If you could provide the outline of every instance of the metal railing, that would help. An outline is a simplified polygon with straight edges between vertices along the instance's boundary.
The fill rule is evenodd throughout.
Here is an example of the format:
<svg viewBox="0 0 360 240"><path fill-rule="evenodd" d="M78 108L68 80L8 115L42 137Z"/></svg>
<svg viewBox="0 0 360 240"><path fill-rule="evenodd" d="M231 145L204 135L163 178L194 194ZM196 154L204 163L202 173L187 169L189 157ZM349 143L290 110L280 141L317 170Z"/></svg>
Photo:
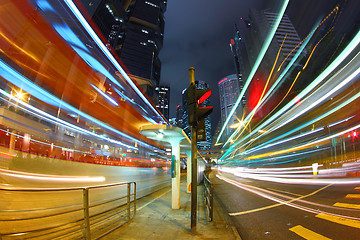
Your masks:
<svg viewBox="0 0 360 240"><path fill-rule="evenodd" d="M124 183L102 185L87 187L65 188L46 188L18 189L5 187L0 187L0 194L6 197L12 209L0 209L0 239L96 239L100 238L113 231L131 220L136 214L136 182L126 182ZM44 204L49 206L42 207Z"/></svg>
<svg viewBox="0 0 360 240"><path fill-rule="evenodd" d="M206 206L209 219L209 222L213 220L213 185L206 175L205 173L204 175L204 192L205 204Z"/></svg>

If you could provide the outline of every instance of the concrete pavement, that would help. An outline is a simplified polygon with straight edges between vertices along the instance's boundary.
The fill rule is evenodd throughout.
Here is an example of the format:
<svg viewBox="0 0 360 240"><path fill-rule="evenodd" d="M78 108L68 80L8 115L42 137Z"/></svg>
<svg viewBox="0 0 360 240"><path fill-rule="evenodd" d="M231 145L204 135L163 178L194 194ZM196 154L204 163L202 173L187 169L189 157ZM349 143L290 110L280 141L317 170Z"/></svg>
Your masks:
<svg viewBox="0 0 360 240"><path fill-rule="evenodd" d="M154 239L158 240L179 239L241 239L235 228L231 224L229 217L222 207L218 200L214 197L214 216L212 222L208 222L208 218L205 203L203 197L203 185L198 186L198 207L196 233L191 232L190 218L191 210L191 194L186 193L186 181L181 182L180 205L180 209L175 210L171 208L171 187L167 187L150 195L142 198L137 201L137 210L136 215L133 220L102 238L102 240L122 239L131 240L145 239L149 240Z"/></svg>

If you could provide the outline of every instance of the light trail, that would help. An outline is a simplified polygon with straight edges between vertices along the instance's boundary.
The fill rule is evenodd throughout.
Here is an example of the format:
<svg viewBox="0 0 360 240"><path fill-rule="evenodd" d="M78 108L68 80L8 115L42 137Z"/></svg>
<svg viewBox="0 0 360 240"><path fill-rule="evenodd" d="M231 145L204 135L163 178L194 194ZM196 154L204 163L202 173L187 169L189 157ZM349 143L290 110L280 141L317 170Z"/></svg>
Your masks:
<svg viewBox="0 0 360 240"><path fill-rule="evenodd" d="M21 47L16 44L10 39L2 32L0 32L0 34L1 38L8 42L10 44L15 48L32 59L34 61L40 63L38 62L42 62L37 57L30 53L26 51ZM5 52L4 52L1 48L0 51L1 51L5 54L7 53Z"/></svg>
<svg viewBox="0 0 360 240"><path fill-rule="evenodd" d="M219 171L233 174L245 172L246 173L254 173L269 174L267 173L274 174L287 174L294 173L298 174L303 173L307 173L312 172L312 166L305 166L301 167L297 167L279 168L257 168L253 169L244 167L230 168L232 167L220 167ZM320 168L323 165L319 165Z"/></svg>
<svg viewBox="0 0 360 240"><path fill-rule="evenodd" d="M313 29L305 39L301 42L299 44L296 48L301 44L300 48L282 73L266 94L266 95L248 115L244 122L246 122L250 123L250 122L249 118L253 118L252 117L255 113L255 111L259 108L274 94L274 90L277 89L281 82L287 75L291 67L293 67L295 62L303 51L305 47L315 32L323 23L327 18L327 16L323 21L315 25ZM230 139L222 146L224 146L230 142L228 141L234 139L235 135L238 134L237 140L241 135L243 131L239 134L238 135L239 129L243 126L239 126L229 138ZM288 91L278 105L283 101L288 94L299 76L301 72L300 70ZM314 48L312 52L312 54L318 45L330 31L330 29L322 38L317 44ZM303 68L303 70L305 69L312 55L311 53L306 63ZM328 16L332 14L337 7L328 15ZM289 52L289 54L286 58L291 54ZM280 66L278 71L280 70L281 66ZM274 111L275 107L272 111Z"/></svg>
<svg viewBox="0 0 360 240"><path fill-rule="evenodd" d="M335 13L335 15L337 15L339 10L339 8L337 5L318 25L318 27L319 27L325 23L331 16L331 15ZM279 67L278 71L280 71L280 70L282 66L285 62L288 57L291 56L292 53L298 46L295 48L288 54ZM306 38L307 38L314 33L312 32L310 32ZM305 64L303 68L304 69L305 69L307 64ZM309 61L311 57L309 57L307 62L308 64L308 60ZM298 43L301 44L301 43L302 42Z"/></svg>
<svg viewBox="0 0 360 240"><path fill-rule="evenodd" d="M236 168L226 167L219 168L218 170L222 172L230 173L237 176L245 178L253 178L250 176L262 176L276 178L314 178L313 171L313 166L306 166L304 167L282 168L253 168L255 169L250 168L240 167ZM323 178L343 176L350 172L360 171L360 162L356 162L354 163L344 163L342 167L338 168L326 169L322 169L323 165L321 164L318 165L318 175L316 175L316 178Z"/></svg>
<svg viewBox="0 0 360 240"><path fill-rule="evenodd" d="M279 57L282 48L287 35L285 35L281 45L278 51L274 62L271 70L261 94L258 102L251 113L250 113L246 119L241 122L244 122L246 124L239 124L238 128L236 130L225 143L223 146L224 148L230 141L234 141L233 140L234 133L235 134L242 129L242 130L239 135L241 135L248 127L253 117L257 111L260 107L260 103L262 102L271 78L272 76ZM269 92L268 90L267 93Z"/></svg>
<svg viewBox="0 0 360 240"><path fill-rule="evenodd" d="M271 144L269 143L270 141L262 145L260 145L244 152L240 154L243 155L244 155L252 153L260 150L265 149L278 145L285 143L302 138L303 137L311 135L318 132L323 131L323 128L319 128L312 131L300 134L293 137L288 138L281 141L276 142Z"/></svg>
<svg viewBox="0 0 360 240"><path fill-rule="evenodd" d="M326 100L333 94L338 91L352 81L360 74L360 67L358 67L355 71L350 74L351 75L334 83L330 90L320 97L314 102L312 103L304 109L289 119L283 122L279 125L276 127L274 127L272 131L274 131L279 128L287 124L295 119L299 117L313 108ZM360 59L360 53L359 53L342 69L346 69L347 66L354 61L357 61L354 63L358 63ZM335 79L338 78L338 77L340 71L331 78ZM320 88L314 93L315 96L316 92L319 92L323 90Z"/></svg>
<svg viewBox="0 0 360 240"><path fill-rule="evenodd" d="M3 158L10 159L11 160L14 156L15 158L16 154L2 151L0 149L0 157Z"/></svg>
<svg viewBox="0 0 360 240"><path fill-rule="evenodd" d="M330 31L334 29L332 27L321 39L321 40L317 42L303 67L302 70L299 71L296 76L292 83L287 92L283 97L281 101L274 107L268 115L269 115L279 107L280 105L286 98L290 92L301 73L305 70L314 52L317 47L322 41L330 32ZM302 47L305 47L312 36L315 33L316 29L320 27L324 21L324 20L316 26L308 36L308 39L304 43L297 53L297 54L302 52L304 48ZM287 67L291 66L295 63L291 61L288 65ZM287 73L288 69L289 68L287 68L283 71ZM295 57L297 58L296 54ZM284 76L286 75L281 75Z"/></svg>
<svg viewBox="0 0 360 240"><path fill-rule="evenodd" d="M304 50L310 40L315 32L319 25L317 24L313 29L309 35L307 37L299 49L289 63L284 70L272 85L265 95L264 97L258 104L248 115L245 119L244 122L248 122L250 118L250 116L253 116L259 107L260 108L274 93L274 92L279 86L286 78L291 68L294 67L295 62L299 60L298 59L300 55ZM236 134L240 131L241 126L239 126L229 138L230 139L234 139ZM230 141L228 141L223 145L225 146ZM239 134L239 138L240 136L242 134Z"/></svg>
<svg viewBox="0 0 360 240"><path fill-rule="evenodd" d="M246 155L260 150L265 149L285 143L305 137L324 130L324 128L320 128L307 132L285 139L281 141L275 142L278 139L280 139L307 126L308 126L313 123L320 119L330 115L331 113L335 112L348 104L350 102L343 102L343 104L342 104L336 108L334 108L330 111L325 114L321 117L317 118L317 120L314 120L307 123L284 134L266 142L266 143L260 145L253 148L240 153L234 156L235 157L243 155ZM336 125L347 121L351 119L356 116L352 116L343 120L338 121L334 123L329 124L329 127L332 127ZM358 95L352 96L354 97L348 101L352 102L351 101L356 99L356 98L360 97L360 93L356 94ZM274 142L275 143L270 144L272 143L270 142Z"/></svg>
<svg viewBox="0 0 360 240"><path fill-rule="evenodd" d="M267 156L270 156L277 155L294 151L299 150L305 149L309 147L314 146L321 143L328 141L329 141L333 138L343 135L348 132L355 130L358 128L360 128L360 124L353 127L347 129L343 131L324 138L294 147L277 151L263 154L252 156L245 159L246 160L250 160L259 158Z"/></svg>
<svg viewBox="0 0 360 240"><path fill-rule="evenodd" d="M121 74L128 83L138 95L152 110L156 115L161 118L166 125L167 122L159 112L154 107L139 89L137 86L130 78L123 69L118 62L112 55L88 23L76 6L71 0L64 0L64 1L72 12L82 25L90 36L91 36L94 41L101 50L107 57Z"/></svg>
<svg viewBox="0 0 360 240"><path fill-rule="evenodd" d="M54 144L48 143L41 141L33 139L29 139L29 142L38 143L43 144L48 146L52 146L56 148L62 149L63 147L64 146L59 146ZM1 132L4 132L11 135L21 138L21 139L25 139L25 137L21 135L13 133L9 131L7 131L0 129ZM74 149L71 149L72 151L80 153L88 153L86 152ZM17 155L14 154L10 154L15 156Z"/></svg>
<svg viewBox="0 0 360 240"><path fill-rule="evenodd" d="M38 116L47 120L47 121L67 127L75 131L85 134L91 135L101 139L106 140L112 143L119 144L125 146L125 147L137 150L137 148L123 143L114 139L111 139L107 137L102 136L72 124L65 121L61 119L51 115L41 110L36 108L25 102L21 101L13 96L9 94L1 89L0 88L0 93L9 98L15 101L19 104L24 106L26 108L21 108L24 110L34 115ZM123 133L104 124L101 124L101 126L107 126L107 129L111 130L116 133L124 137ZM78 111L75 112L79 113L83 113L80 115L83 115L88 116L88 115L79 111L66 103L63 103L67 106ZM96 120L97 123L101 122L89 116L90 120L92 119ZM129 139L133 141L139 141L132 138ZM0 60L0 67L1 69L1 64L2 62ZM144 143L145 146L149 144ZM31 111L30 111L26 109L31 109ZM58 100L61 102L63 101Z"/></svg>
<svg viewBox="0 0 360 240"><path fill-rule="evenodd" d="M4 176L6 176L24 179L29 180L51 181L60 182L103 182L106 180L105 177L101 176L70 176L58 175L40 174L10 170L2 169L0 167L0 174Z"/></svg>
<svg viewBox="0 0 360 240"><path fill-rule="evenodd" d="M116 106L119 106L117 102L113 99L107 95L102 91L98 88L92 84L90 84L96 91L109 101Z"/></svg>
<svg viewBox="0 0 360 240"><path fill-rule="evenodd" d="M260 64L273 38L278 27L287 7L289 0L284 0L277 17L267 37L264 42L256 61L249 75L237 100L229 114L229 115L224 124L219 134L215 144L217 144L219 141L225 129L237 108L247 89Z"/></svg>
<svg viewBox="0 0 360 240"><path fill-rule="evenodd" d="M308 151L297 153L288 154L281 156L277 156L275 157L271 156L271 158L267 158L255 161L257 162L255 163L267 162L272 161L276 161L275 165L277 162L277 160L285 159L290 158L294 159L294 157L297 157L302 156L302 158L295 158L298 159L302 159L306 157L303 155L308 155L323 151L331 149L328 147L326 148L322 148ZM244 159L243 161L248 161ZM236 157L235 155L234 159ZM280 162L279 163L280 165Z"/></svg>
<svg viewBox="0 0 360 240"><path fill-rule="evenodd" d="M299 99L303 98L315 88L345 60L354 50L358 46L360 42L360 31L358 31L356 35L346 47L339 55L320 75L308 86L298 95ZM298 100L297 99L293 99L285 106L280 110L274 114L250 133L242 139L237 141L221 156L220 160L222 160L229 155L234 151L236 151L235 147L244 141L249 139L261 129L267 129L266 126L272 124L278 120L280 116L286 113L291 107L295 105ZM357 74L351 74L352 77L354 77L358 74L359 68L356 70ZM353 80L350 77L346 77L347 81ZM263 134L268 134L273 130L269 130ZM253 139L256 140L262 136L258 136ZM359 61L354 61L355 66Z"/></svg>
<svg viewBox="0 0 360 240"><path fill-rule="evenodd" d="M127 83L131 82L132 84L121 85L101 62L103 60L97 60L95 55L87 48L88 44L84 44L82 41L68 25L64 21L58 22L49 22L53 27L77 54L93 69L97 71L103 75L112 82L112 83L126 92L130 92L129 89L125 89L125 87L130 87L140 99L138 100L144 102L149 109L157 116L160 117L161 121L155 121L152 114L151 116L146 110L141 114L145 119L151 123L156 124L163 121L166 125L168 123L163 117L154 107L148 100L135 84L128 76L123 70L119 64L111 54L85 20L85 23L78 19L84 28L87 34L92 38L96 38L98 40L94 40L100 50L101 54L105 54L110 63L116 70L115 74ZM42 0L35 3L46 12L52 12L50 13L58 15L59 19L63 19L50 4L44 0ZM133 101L130 101L136 109L138 106L141 111L145 109L141 106ZM117 102L116 104L105 96L109 101L115 105L119 104ZM84 23L88 26L83 26ZM74 16L78 18L80 16ZM79 12L76 8L76 11Z"/></svg>
<svg viewBox="0 0 360 240"><path fill-rule="evenodd" d="M239 188L257 195L261 197L265 198L278 203L273 205L241 212L229 213L229 215L234 216L242 215L269 209L275 207L284 205L304 211L318 215L319 214L325 214L328 216L336 217L351 220L360 221L360 218L331 213L317 209L315 209L308 207L302 206L298 204L292 203L297 201L301 202L302 199L316 194L321 191L327 188L332 185L327 185L311 193L297 198L293 198L285 195L276 193L271 191L248 185L239 183L239 182L230 179L222 176L215 175L220 179ZM307 201L306 202L302 201L304 203L333 209L337 209L335 207L314 203ZM279 196L284 197L291 200L283 200L274 196Z"/></svg>
<svg viewBox="0 0 360 240"><path fill-rule="evenodd" d="M360 170L360 166L358 165L356 166L350 166L346 168L333 169L329 170L325 169L324 170L320 169L318 175L304 174L291 174L287 173L281 174L269 173L265 174L264 172L258 173L253 173L249 171L242 171L238 170L230 171L226 169L224 171L232 174L235 176L248 179L253 179L263 181L280 183L289 184L314 185L331 184L335 185L360 184L360 178L346 178L346 173ZM328 178L332 176L334 178ZM221 171L223 169L218 169ZM339 178L342 176L343 178Z"/></svg>
<svg viewBox="0 0 360 240"><path fill-rule="evenodd" d="M339 105L338 106L333 108L329 111L306 123L285 133L270 140L256 147L238 154L233 157L249 154L248 153L254 152L258 150L263 149L283 143L299 138L303 136L308 136L306 135L311 134L315 131L319 131L322 130L321 128L305 133L299 135L288 139L284 139L283 141L276 142L275 141L280 139L300 130L317 122L318 121L327 117L341 109L347 105L351 103L360 97L360 92L353 96L349 99L343 102ZM353 116L340 121L337 121L339 122L329 124L329 128L330 127L348 120L356 116ZM274 144L269 144L273 142L275 142ZM244 147L244 144L243 146L240 147Z"/></svg>

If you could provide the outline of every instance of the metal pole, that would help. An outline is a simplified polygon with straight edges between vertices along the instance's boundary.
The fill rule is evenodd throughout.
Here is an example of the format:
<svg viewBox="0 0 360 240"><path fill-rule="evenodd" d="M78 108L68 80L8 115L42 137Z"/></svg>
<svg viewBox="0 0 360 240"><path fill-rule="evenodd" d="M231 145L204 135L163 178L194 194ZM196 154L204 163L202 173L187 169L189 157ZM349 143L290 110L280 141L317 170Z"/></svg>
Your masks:
<svg viewBox="0 0 360 240"><path fill-rule="evenodd" d="M191 161L191 149L190 151L186 151L187 159L187 193L191 193L191 166L192 168Z"/></svg>
<svg viewBox="0 0 360 240"><path fill-rule="evenodd" d="M130 202L131 186L129 182L127 185L127 222L131 221L130 220Z"/></svg>
<svg viewBox="0 0 360 240"><path fill-rule="evenodd" d="M196 127L192 126L191 129L191 182L191 230L193 233L196 232L197 212L197 134ZM195 68L191 67L189 69L190 85L195 85L194 69Z"/></svg>
<svg viewBox="0 0 360 240"><path fill-rule="evenodd" d="M211 222L213 219L213 185L211 182L209 188L210 186L210 211L209 216Z"/></svg>
<svg viewBox="0 0 360 240"><path fill-rule="evenodd" d="M90 230L89 212L89 193L87 188L84 188L83 191L83 200L84 214L85 232L85 236L87 240L89 240L91 239Z"/></svg>
<svg viewBox="0 0 360 240"><path fill-rule="evenodd" d="M197 143L196 139L197 135L195 126L194 128L193 126L191 129L191 158L192 156L191 165L191 169L192 168L191 172L192 176L191 181L191 230L192 232L196 232L197 212Z"/></svg>
<svg viewBox="0 0 360 240"><path fill-rule="evenodd" d="M136 182L134 182L134 218L136 214Z"/></svg>

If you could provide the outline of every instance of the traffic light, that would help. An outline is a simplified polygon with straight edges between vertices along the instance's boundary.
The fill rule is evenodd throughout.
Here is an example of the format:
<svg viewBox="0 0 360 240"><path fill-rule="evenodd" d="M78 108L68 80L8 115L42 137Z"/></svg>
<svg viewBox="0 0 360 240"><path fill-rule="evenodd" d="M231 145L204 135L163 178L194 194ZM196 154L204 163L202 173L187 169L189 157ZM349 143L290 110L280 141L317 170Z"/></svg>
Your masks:
<svg viewBox="0 0 360 240"><path fill-rule="evenodd" d="M196 89L196 85L192 83L187 90L188 115L188 119L189 125L196 128L197 130L197 141L206 141L205 119L213 110L213 106L202 107L202 103L211 96L211 90L209 89Z"/></svg>

